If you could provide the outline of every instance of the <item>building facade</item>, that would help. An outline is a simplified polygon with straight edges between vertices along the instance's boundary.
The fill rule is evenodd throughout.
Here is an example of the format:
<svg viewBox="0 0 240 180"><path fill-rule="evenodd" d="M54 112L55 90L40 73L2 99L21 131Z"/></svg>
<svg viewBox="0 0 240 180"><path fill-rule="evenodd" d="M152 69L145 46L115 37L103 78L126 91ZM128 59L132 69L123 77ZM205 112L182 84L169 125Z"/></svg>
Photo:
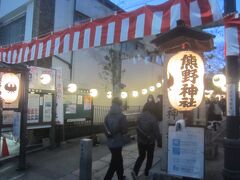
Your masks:
<svg viewBox="0 0 240 180"><path fill-rule="evenodd" d="M162 67L158 64L149 62L149 55L146 51L147 47L143 40L138 40L134 41L102 47L83 49L76 51L58 55L40 60L30 62L27 64L49 68L61 68L63 73L63 84L65 89L69 82L76 83L79 88L86 89L96 88L99 93L94 102L98 105L109 105L111 100L106 98L107 92L112 90L111 83L102 76L105 57L111 48L121 50L123 59L122 62L122 82L126 87L122 90L128 92L128 105L143 105L146 101L147 96L142 96L140 91L144 88L148 89L151 86L161 81L162 77L161 71ZM0 0L0 45L3 46L23 41L29 41L36 37L41 37L49 33L58 31L83 22L88 22L92 19L101 18L107 16L112 15L117 11L124 11L108 0L40 0L13 0L10 4L8 0ZM133 98L131 94L133 90L139 91L139 98ZM161 93L160 89L152 93L156 95Z"/></svg>

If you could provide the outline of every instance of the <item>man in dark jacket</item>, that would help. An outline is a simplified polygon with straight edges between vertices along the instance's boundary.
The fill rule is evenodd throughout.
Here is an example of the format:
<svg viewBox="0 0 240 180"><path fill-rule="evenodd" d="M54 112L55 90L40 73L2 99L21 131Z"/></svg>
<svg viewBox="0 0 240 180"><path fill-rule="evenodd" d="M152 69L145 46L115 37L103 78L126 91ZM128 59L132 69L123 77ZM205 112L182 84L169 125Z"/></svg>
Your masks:
<svg viewBox="0 0 240 180"><path fill-rule="evenodd" d="M159 148L160 147L162 146L161 134L160 134L158 122L156 118L153 114L154 114L155 106L150 104L146 105L145 105L141 114L138 119L137 124L137 137L139 156L135 164L132 174L135 179L139 172L139 171L147 153L147 161L145 171L145 176L148 176L150 168L152 167L153 158L155 145L155 140L157 140L157 144Z"/></svg>
<svg viewBox="0 0 240 180"><path fill-rule="evenodd" d="M112 103L112 105L108 114L105 119L104 125L105 133L107 137L107 144L110 150L112 155L110 165L104 180L111 180L116 170L116 172L119 180L121 180L125 179L123 165L122 151L122 147L124 146L125 141L124 134L126 134L128 129L127 124L126 116L122 113L122 101L118 98L113 98Z"/></svg>

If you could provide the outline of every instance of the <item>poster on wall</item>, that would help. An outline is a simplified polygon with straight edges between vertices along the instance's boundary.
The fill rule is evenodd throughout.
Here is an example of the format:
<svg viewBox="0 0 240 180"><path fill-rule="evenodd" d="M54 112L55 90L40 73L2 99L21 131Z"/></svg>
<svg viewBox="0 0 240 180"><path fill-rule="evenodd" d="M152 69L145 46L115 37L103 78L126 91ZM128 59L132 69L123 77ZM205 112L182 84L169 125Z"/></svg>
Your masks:
<svg viewBox="0 0 240 180"><path fill-rule="evenodd" d="M58 124L62 124L64 123L63 112L63 89L62 74L62 70L61 68L57 68L56 71L56 123Z"/></svg>
<svg viewBox="0 0 240 180"><path fill-rule="evenodd" d="M29 89L33 89L48 90L55 90L55 74L56 74L55 70L51 69L43 68L42 67L30 66L30 72L29 85Z"/></svg>
<svg viewBox="0 0 240 180"><path fill-rule="evenodd" d="M169 126L168 133L169 133L168 146L168 174L185 177L188 177L200 179L204 179L204 128L198 127L188 127L184 128L180 131L176 131L176 130L175 126Z"/></svg>
<svg viewBox="0 0 240 180"><path fill-rule="evenodd" d="M33 94L29 93L28 98L28 111L27 118L28 116L27 121L29 123L38 123L39 121L39 103L40 95L38 94Z"/></svg>
<svg viewBox="0 0 240 180"><path fill-rule="evenodd" d="M83 103L83 96L82 95L78 95L77 98L77 104L82 105Z"/></svg>
<svg viewBox="0 0 240 180"><path fill-rule="evenodd" d="M47 94L47 96L45 93L44 97L43 112L43 122L51 122L52 118L52 95Z"/></svg>
<svg viewBox="0 0 240 180"><path fill-rule="evenodd" d="M3 124L5 125L9 124L13 124L14 115L14 111L10 110L9 111L5 110L7 111L4 110L2 113L3 117Z"/></svg>
<svg viewBox="0 0 240 180"><path fill-rule="evenodd" d="M64 113L69 114L76 114L76 108L77 110L76 105L77 104L67 104L66 107L66 112Z"/></svg>
<svg viewBox="0 0 240 180"><path fill-rule="evenodd" d="M68 95L64 95L64 100L63 98L64 104L76 104L77 102L77 96L73 94L66 94Z"/></svg>
<svg viewBox="0 0 240 180"><path fill-rule="evenodd" d="M92 97L90 96L84 96L84 110L91 110L92 101Z"/></svg>

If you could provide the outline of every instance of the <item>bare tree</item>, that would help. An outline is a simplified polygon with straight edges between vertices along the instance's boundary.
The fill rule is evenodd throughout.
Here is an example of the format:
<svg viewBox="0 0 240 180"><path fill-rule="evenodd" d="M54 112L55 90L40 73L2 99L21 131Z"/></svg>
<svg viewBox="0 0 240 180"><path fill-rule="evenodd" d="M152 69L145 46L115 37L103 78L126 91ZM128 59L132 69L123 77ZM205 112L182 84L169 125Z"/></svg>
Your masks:
<svg viewBox="0 0 240 180"><path fill-rule="evenodd" d="M109 83L111 83L112 87L113 97L119 97L120 95L121 90L122 86L121 81L122 72L125 72L123 71L122 70L122 65L121 54L121 50L119 51L112 48L110 49L109 50L108 55L105 56L104 61L101 65L103 66L103 69L101 73L100 72L100 77L104 80Z"/></svg>

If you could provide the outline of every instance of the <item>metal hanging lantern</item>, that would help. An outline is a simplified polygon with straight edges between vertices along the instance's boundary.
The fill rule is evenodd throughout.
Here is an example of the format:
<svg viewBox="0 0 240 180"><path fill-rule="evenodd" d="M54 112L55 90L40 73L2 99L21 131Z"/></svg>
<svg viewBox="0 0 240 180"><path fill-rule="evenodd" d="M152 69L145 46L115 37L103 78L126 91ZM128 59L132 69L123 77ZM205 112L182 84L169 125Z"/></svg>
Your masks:
<svg viewBox="0 0 240 180"><path fill-rule="evenodd" d="M170 58L167 67L167 71L168 83L167 81L168 98L172 106L179 111L190 111L194 109L200 105L204 92L204 64L202 58L196 53L192 51L180 51Z"/></svg>
<svg viewBox="0 0 240 180"><path fill-rule="evenodd" d="M19 92L19 88L20 82L19 78L16 74L12 73L6 73L2 75L1 82L1 97L4 101L6 103L12 103L17 100Z"/></svg>

